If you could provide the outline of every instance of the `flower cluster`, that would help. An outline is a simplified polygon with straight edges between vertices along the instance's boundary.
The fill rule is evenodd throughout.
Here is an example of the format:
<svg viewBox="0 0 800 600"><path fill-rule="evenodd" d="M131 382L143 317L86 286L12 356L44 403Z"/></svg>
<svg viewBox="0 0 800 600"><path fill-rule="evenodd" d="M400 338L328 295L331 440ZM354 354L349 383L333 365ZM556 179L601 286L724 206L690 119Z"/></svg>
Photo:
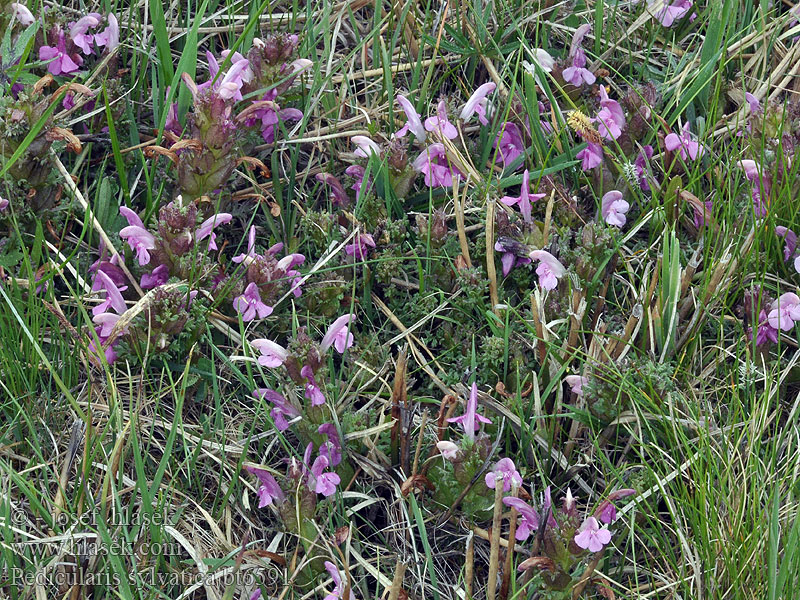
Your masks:
<svg viewBox="0 0 800 600"><path fill-rule="evenodd" d="M53 75L69 75L79 70L84 61L83 57L98 54L104 50L110 52L119 45L120 31L118 22L114 14L110 13L104 18L102 14L94 12L87 14L76 21L68 23L66 32L58 25L52 27L46 36L52 45L41 45L38 50L39 60L47 64L48 71ZM32 14L18 4L15 13L23 16L20 20L23 24L33 22ZM106 26L100 30L104 22Z"/></svg>

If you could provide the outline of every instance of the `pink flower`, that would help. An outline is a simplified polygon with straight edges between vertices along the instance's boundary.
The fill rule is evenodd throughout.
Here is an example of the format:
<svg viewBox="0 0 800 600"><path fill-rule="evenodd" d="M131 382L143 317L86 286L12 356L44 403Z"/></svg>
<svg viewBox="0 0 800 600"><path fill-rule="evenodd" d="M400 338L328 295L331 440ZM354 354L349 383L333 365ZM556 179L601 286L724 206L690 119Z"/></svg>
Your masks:
<svg viewBox="0 0 800 600"><path fill-rule="evenodd" d="M255 239L256 231L255 226L251 226L248 235L248 239L247 252L236 256L231 259L233 263L241 263L248 259L248 258L252 259L258 256L254 251L255 243Z"/></svg>
<svg viewBox="0 0 800 600"><path fill-rule="evenodd" d="M783 294L774 302L768 315L768 321L771 327L777 330L790 331L794 328L794 322L800 320L800 298L794 293L789 292Z"/></svg>
<svg viewBox="0 0 800 600"><path fill-rule="evenodd" d="M455 167L450 165L444 145L440 143L434 143L427 147L415 160L412 165L415 170L425 175L424 183L430 187L451 187L453 184L453 175L463 177L463 174Z"/></svg>
<svg viewBox="0 0 800 600"><path fill-rule="evenodd" d="M598 132L604 139L616 139L622 134L622 129L625 125L625 117L622 109L618 102L609 98L603 86L600 86L601 108L595 120L593 121L599 121Z"/></svg>
<svg viewBox="0 0 800 600"><path fill-rule="evenodd" d="M215 242L216 236L213 232L213 229L218 225L226 224L232 220L232 215L228 213L218 213L204 221L200 226L195 233L195 239L198 242L210 236L209 243L209 250L218 250Z"/></svg>
<svg viewBox="0 0 800 600"><path fill-rule="evenodd" d="M336 426L332 423L324 423L318 427L317 432L326 436L328 440L320 445L319 451L320 455L324 456L329 460L329 464L334 467L341 463L342 455L342 444Z"/></svg>
<svg viewBox="0 0 800 600"><path fill-rule="evenodd" d="M751 182L757 182L760 178L759 166L754 160L748 159L743 159L745 160L738 161L737 164L744 172L747 180Z"/></svg>
<svg viewBox="0 0 800 600"><path fill-rule="evenodd" d="M126 286L118 287L105 271L98 269L95 275L95 282L99 284L98 289L106 291L106 299L100 304L94 307L92 311L93 315L97 315L101 313L107 312L109 308L113 308L117 313L122 314L127 310L126 304L121 294L127 288Z"/></svg>
<svg viewBox="0 0 800 600"><path fill-rule="evenodd" d="M66 45L64 33L59 30L57 43L55 47L49 46L41 46L39 49L39 60L44 61L49 61L48 66L48 71L53 75L69 74L78 70L79 66L66 52Z"/></svg>
<svg viewBox="0 0 800 600"><path fill-rule="evenodd" d="M515 536L516 541L524 541L534 532L539 529L539 516L533 508L521 499L512 496L503 498L503 504L515 509L519 514Z"/></svg>
<svg viewBox="0 0 800 600"><path fill-rule="evenodd" d="M570 387L572 392L579 396L583 394L583 386L588 383L588 378L578 375L570 375L565 377L565 381Z"/></svg>
<svg viewBox="0 0 800 600"><path fill-rule="evenodd" d="M23 4L14 2L9 5L13 13L14 18L18 20L22 26L26 27L32 24L35 20L34 16L28 8Z"/></svg>
<svg viewBox="0 0 800 600"><path fill-rule="evenodd" d="M243 99L241 92L241 88L245 82L246 72L250 67L248 59L242 58L234 63L228 70L218 87L218 93L219 97L225 100L231 100L238 101Z"/></svg>
<svg viewBox="0 0 800 600"><path fill-rule="evenodd" d="M126 240L131 249L135 251L140 267L149 263L150 257L148 250L155 248L155 239L153 235L145 229L141 220L135 212L122 205L119 212L129 221L129 226L122 229L119 233L121 239Z"/></svg>
<svg viewBox="0 0 800 600"><path fill-rule="evenodd" d="M254 282L250 282L245 289L243 294L234 299L233 304L238 313L242 315L242 321L247 322L251 321L257 318L262 319L272 314L273 308L265 304L261 299L258 287Z"/></svg>
<svg viewBox="0 0 800 600"><path fill-rule="evenodd" d="M531 215L531 199L536 201L546 196L543 194L530 194L530 181L529 172L526 168L523 173L520 196L516 197L505 196L500 199L500 202L507 206L518 206L525 222L529 224L532 220Z"/></svg>
<svg viewBox="0 0 800 600"><path fill-rule="evenodd" d="M473 383L471 387L470 393L464 414L458 417L447 419L449 423L455 423L459 424L464 428L465 436L469 441L474 441L475 437L475 433L480 427L480 423L485 423L490 424L491 420L482 416L477 413L477 405L478 391L477 384Z"/></svg>
<svg viewBox="0 0 800 600"><path fill-rule="evenodd" d="M699 143L693 140L690 133L690 124L687 122L682 128L680 137L674 133L668 134L665 139L665 146L670 151L680 150L681 157L685 160L688 158L695 160L703 155L703 149Z"/></svg>
<svg viewBox="0 0 800 600"><path fill-rule="evenodd" d="M603 196L602 201L601 213L605 221L610 225L618 227L622 227L626 222L626 214L630 207L628 202L623 199L621 191L613 190L608 192Z"/></svg>
<svg viewBox="0 0 800 600"><path fill-rule="evenodd" d="M525 152L525 147L519 127L515 124L510 122L506 122L496 138L493 146L497 151L496 163L502 164L504 168L510 165Z"/></svg>
<svg viewBox="0 0 800 600"><path fill-rule="evenodd" d="M98 47L105 47L109 52L115 49L119 44L119 33L120 33L118 21L113 13L109 13L107 17L108 25L103 31L95 35L94 39L95 43Z"/></svg>
<svg viewBox="0 0 800 600"><path fill-rule="evenodd" d="M309 482L309 487L314 491L326 497L333 495L336 491L336 487L340 482L340 478L337 474L332 472L328 473L325 472L329 465L328 458L320 454L315 460L311 468L311 476Z"/></svg>
<svg viewBox="0 0 800 600"><path fill-rule="evenodd" d="M488 488L495 489L498 480L502 481L503 492L507 492L511 490L512 486L517 487L522 486L522 479L520 474L516 469L515 465L511 459L506 457L499 460L494 467L494 469L485 475L485 483Z"/></svg>
<svg viewBox="0 0 800 600"><path fill-rule="evenodd" d="M304 365L301 370L301 374L307 381L305 385L305 397L310 400L312 406L320 406L325 404L325 397L315 380L313 371L310 366Z"/></svg>
<svg viewBox="0 0 800 600"><path fill-rule="evenodd" d="M266 388L260 388L253 391L252 395L257 398L265 399L272 403L274 408L269 412L278 431L284 431L290 427L286 417L293 418L300 416L300 412L282 396L276 391Z"/></svg>
<svg viewBox="0 0 800 600"><path fill-rule="evenodd" d="M458 118L466 122L471 118L473 114L478 114L478 118L480 123L485 126L489 123L486 117L486 107L488 100L487 96L497 88L495 82L487 82L477 88L465 104Z"/></svg>
<svg viewBox="0 0 800 600"><path fill-rule="evenodd" d="M407 118L405 125L401 129L395 133L395 137L404 137L410 131L418 141L423 142L427 136L425 129L422 124L420 116L416 111L414 107L411 103L405 96L398 94L395 98L405 113Z"/></svg>
<svg viewBox="0 0 800 600"><path fill-rule="evenodd" d="M272 340L264 339L255 339L250 342L250 345L258 350L262 354L258 358L258 363L265 367L272 368L277 367L282 365L288 357L288 351L283 347Z"/></svg>
<svg viewBox="0 0 800 600"><path fill-rule="evenodd" d="M670 27L677 21L683 18L692 8L693 3L692 0L679 0L662 8L659 12L655 14L655 18L665 27Z"/></svg>
<svg viewBox="0 0 800 600"><path fill-rule="evenodd" d="M443 138L454 139L458 137L458 131L454 125L448 120L446 103L441 99L437 106L437 114L426 119L424 126L428 132L434 132Z"/></svg>
<svg viewBox="0 0 800 600"><path fill-rule="evenodd" d="M273 476L267 470L249 466L245 466L245 470L256 476L261 484L257 492L259 499L258 507L261 508L273 504L273 502L281 503L285 500L285 496L279 485Z"/></svg>
<svg viewBox="0 0 800 600"><path fill-rule="evenodd" d="M581 159L583 164L581 166L584 171L592 169L602 164L603 154L602 146L593 142L588 142L587 147L576 154L576 158Z"/></svg>
<svg viewBox="0 0 800 600"><path fill-rule="evenodd" d="M459 449L458 445L450 441L445 440L437 442L436 446L442 456L446 459L451 461L457 458L458 453Z"/></svg>
<svg viewBox="0 0 800 600"><path fill-rule="evenodd" d="M87 33L89 29L96 28L100 23L100 14L96 13L90 13L74 23L70 29L70 37L75 45L82 49L84 54L92 54L92 42L95 36Z"/></svg>
<svg viewBox="0 0 800 600"><path fill-rule="evenodd" d="M540 261L539 265L536 270L539 280L539 284L546 290L552 290L557 286L558 280L565 274L566 270L564 266L551 254L544 250L534 250L529 255L531 259Z"/></svg>
<svg viewBox="0 0 800 600"><path fill-rule="evenodd" d="M357 157L368 158L372 153L376 156L380 156L381 152L380 146L372 140L365 136L357 135L351 137L351 141L357 145L357 148L354 153Z"/></svg>
<svg viewBox="0 0 800 600"><path fill-rule="evenodd" d="M596 80L595 75L589 70L585 68L586 62L586 55L582 48L578 47L572 57L572 65L564 69L562 74L565 81L577 87L581 87L584 83L591 86Z"/></svg>
<svg viewBox="0 0 800 600"><path fill-rule="evenodd" d="M367 233L358 233L354 238L354 242L345 246L345 253L349 256L355 255L357 259L364 260L370 248L375 248L376 246L372 235Z"/></svg>
<svg viewBox="0 0 800 600"><path fill-rule="evenodd" d="M323 600L346 600L343 598L346 586L343 586L342 578L340 572L334 564L325 560L324 565L334 582L335 586L332 592L328 593ZM351 587L349 596L349 600L355 600L355 596Z"/></svg>
<svg viewBox="0 0 800 600"><path fill-rule="evenodd" d="M5 211L8 207L10 203L7 199L0 197L0 212Z"/></svg>
<svg viewBox="0 0 800 600"><path fill-rule="evenodd" d="M107 339L110 335L114 327L120 318L120 315L113 313L107 312L94 315L92 321L100 327L98 333L99 337Z"/></svg>
<svg viewBox="0 0 800 600"><path fill-rule="evenodd" d="M607 527L600 528L598 521L594 516L589 516L583 523L573 539L577 546L591 552L597 552L603 549L603 547L609 543L611 539L611 533Z"/></svg>
<svg viewBox="0 0 800 600"><path fill-rule="evenodd" d="M352 334L349 330L350 325L356 318L354 314L345 314L337 319L329 328L322 340L320 344L320 352L324 354L332 344L341 355L345 350L353 345L354 338Z"/></svg>

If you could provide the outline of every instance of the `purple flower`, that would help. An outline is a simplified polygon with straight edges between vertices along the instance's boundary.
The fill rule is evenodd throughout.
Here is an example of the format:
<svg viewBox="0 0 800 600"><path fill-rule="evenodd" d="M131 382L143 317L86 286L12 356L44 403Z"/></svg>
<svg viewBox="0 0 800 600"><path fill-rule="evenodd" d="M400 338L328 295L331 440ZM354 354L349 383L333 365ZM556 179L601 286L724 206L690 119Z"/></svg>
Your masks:
<svg viewBox="0 0 800 600"><path fill-rule="evenodd" d="M794 255L797 245L797 235L790 229L783 226L775 226L775 234L780 237L784 237L784 260L787 261Z"/></svg>
<svg viewBox="0 0 800 600"><path fill-rule="evenodd" d="M357 135L351 137L351 141L357 145L354 155L363 158L369 158L370 154L374 154L376 156L380 156L381 152L380 146L372 140L365 136Z"/></svg>
<svg viewBox="0 0 800 600"><path fill-rule="evenodd" d="M448 120L446 104L444 100L440 100L437 106L437 114L426 119L424 125L425 129L429 132L434 132L442 138L453 139L458 138L458 131L454 125Z"/></svg>
<svg viewBox="0 0 800 600"><path fill-rule="evenodd" d="M512 486L517 487L522 486L522 479L520 474L516 469L515 465L511 459L506 457L501 459L495 464L494 469L485 475L485 483L488 488L495 489L498 480L502 480L502 487L504 492L510 491Z"/></svg>
<svg viewBox="0 0 800 600"><path fill-rule="evenodd" d="M410 131L418 141L422 142L426 140L427 135L421 121L420 116L416 111L414 107L411 103L405 96L398 94L396 100L406 114L407 120L405 124L400 130L395 133L395 137L404 137Z"/></svg>
<svg viewBox="0 0 800 600"><path fill-rule="evenodd" d="M693 0L678 0L664 7L655 14L655 18L665 27L670 27L677 21L683 18L692 8L693 4Z"/></svg>
<svg viewBox="0 0 800 600"><path fill-rule="evenodd" d="M581 166L584 171L592 169L602 164L603 154L602 146L593 142L588 142L587 147L576 154L576 158L581 159L583 164Z"/></svg>
<svg viewBox="0 0 800 600"><path fill-rule="evenodd" d="M579 396L583 394L583 386L588 383L588 378L578 375L570 375L565 377L565 380L568 386L569 385L572 392Z"/></svg>
<svg viewBox="0 0 800 600"><path fill-rule="evenodd" d="M328 473L325 472L329 465L328 458L320 454L315 460L311 468L311 476L309 480L309 487L314 491L326 497L333 495L336 491L336 487L340 482L340 478L337 474L332 472Z"/></svg>
<svg viewBox="0 0 800 600"><path fill-rule="evenodd" d="M8 200L4 198L0 197L0 212L4 211L8 208L9 204L9 200Z"/></svg>
<svg viewBox="0 0 800 600"><path fill-rule="evenodd" d="M644 145L634 161L634 163L640 187L645 192L650 191L650 187L647 178L646 166L653 155L653 147L650 145Z"/></svg>
<svg viewBox="0 0 800 600"><path fill-rule="evenodd" d="M607 224L618 227L622 227L626 222L626 214L630 207L628 202L623 199L622 192L615 190L605 193L602 199L601 213Z"/></svg>
<svg viewBox="0 0 800 600"><path fill-rule="evenodd" d="M257 360L260 365L270 368L274 368L282 365L288 357L288 351L282 346L271 340L270 339L255 339L250 342L250 345L258 350L261 354Z"/></svg>
<svg viewBox="0 0 800 600"><path fill-rule="evenodd" d="M285 500L285 496L279 485L273 476L267 470L249 466L245 466L245 470L256 476L261 484L257 492L259 499L258 507L261 508L273 504L273 502L281 503Z"/></svg>
<svg viewBox="0 0 800 600"><path fill-rule="evenodd" d="M39 60L44 61L49 61L48 66L48 71L53 75L69 74L79 70L79 65L66 53L66 43L64 33L59 31L56 46L41 46L39 49Z"/></svg>
<svg viewBox="0 0 800 600"><path fill-rule="evenodd" d="M305 397L310 400L312 406L320 406L325 404L325 397L321 390L317 385L312 368L308 365L304 365L301 370L301 375L306 378L307 381L305 385Z"/></svg>
<svg viewBox="0 0 800 600"><path fill-rule="evenodd" d="M578 547L582 548L591 552L597 552L603 549L603 547L609 543L611 539L611 533L607 527L600 528L598 521L595 517L590 516L584 522L574 537L574 541Z"/></svg>
<svg viewBox="0 0 800 600"><path fill-rule="evenodd" d="M745 99L749 106L751 114L759 114L762 110L760 101L752 94L746 91L745 95Z"/></svg>
<svg viewBox="0 0 800 600"><path fill-rule="evenodd" d="M473 114L478 114L478 118L480 123L485 126L489 123L486 117L487 96L496 89L496 84L492 82L488 82L478 87L465 104L459 116L461 120L466 122L471 118Z"/></svg>
<svg viewBox="0 0 800 600"><path fill-rule="evenodd" d="M759 316L759 323L757 328L756 345L760 346L769 341L777 344L779 332L776 328L772 327L768 319L767 313L765 310L761 310ZM751 336L751 331L748 335Z"/></svg>
<svg viewBox="0 0 800 600"><path fill-rule="evenodd" d="M670 151L680 150L681 157L685 160L689 159L695 160L703 155L703 149L698 142L693 140L690 131L690 124L687 122L682 128L680 136L674 133L668 134L665 139L665 146Z"/></svg>
<svg viewBox="0 0 800 600"><path fill-rule="evenodd" d="M453 185L453 175L463 177L463 174L455 167L450 165L444 145L440 143L434 143L427 147L414 161L412 165L415 170L425 175L424 183L430 187L449 187Z"/></svg>
<svg viewBox="0 0 800 600"><path fill-rule="evenodd" d="M216 236L213 232L215 226L225 224L232 220L232 215L228 213L219 213L205 220L200 226L195 233L195 239L198 242L210 236L209 241L209 250L218 250L215 242Z"/></svg>
<svg viewBox="0 0 800 600"><path fill-rule="evenodd" d="M34 16L26 6L20 3L11 3L10 6L14 17L25 27L32 24L35 20Z"/></svg>
<svg viewBox="0 0 800 600"><path fill-rule="evenodd" d="M505 196L500 199L500 202L507 206L512 206L517 205L526 223L532 222L531 215L531 199L536 201L546 196L543 194L530 194L530 181L529 172L526 168L522 177L522 183L520 192L520 196L516 197Z"/></svg>
<svg viewBox="0 0 800 600"><path fill-rule="evenodd" d="M514 497L503 497L503 503L507 506L516 509L519 514L515 536L515 540L524 541L534 532L539 529L539 516L535 510L521 499Z"/></svg>
<svg viewBox="0 0 800 600"><path fill-rule="evenodd" d="M120 212L127 220L130 225L122 229L119 233L121 239L126 240L131 249L135 251L138 262L142 267L150 262L150 255L148 251L155 248L155 238L144 226L141 220L135 212L124 206L120 206Z"/></svg>
<svg viewBox="0 0 800 600"><path fill-rule="evenodd" d="M242 315L242 321L247 322L251 321L257 318L262 319L272 314L273 308L265 304L261 299L258 287L254 282L250 282L245 289L243 294L234 299L233 304L238 313Z"/></svg>
<svg viewBox="0 0 800 600"><path fill-rule="evenodd" d="M345 314L337 319L329 328L323 338L320 344L320 352L324 354L332 344L341 355L346 349L352 347L354 339L353 335L349 330L350 325L356 318L354 314Z"/></svg>
<svg viewBox="0 0 800 600"><path fill-rule="evenodd" d="M364 260L370 248L375 248L375 243L372 235L367 233L358 233L354 238L354 242L345 246L345 251L348 256L352 256L355 255L357 259Z"/></svg>
<svg viewBox="0 0 800 600"><path fill-rule="evenodd" d="M113 13L109 13L107 17L108 25L103 31L95 35L94 40L98 47L105 47L109 52L115 49L119 44L119 33L120 33L118 21Z"/></svg>
<svg viewBox="0 0 800 600"><path fill-rule="evenodd" d="M606 524L612 524L617 518L617 513L615 505L613 503L622 498L630 496L636 493L636 491L632 489L621 489L613 492L598 506L595 512L595 516L602 522Z"/></svg>
<svg viewBox="0 0 800 600"><path fill-rule="evenodd" d="M330 466L334 467L341 463L342 455L342 445L334 423L326 423L318 427L318 433L326 435L327 441L320 446L319 453L328 459Z"/></svg>
<svg viewBox="0 0 800 600"><path fill-rule="evenodd" d="M513 241L506 238L501 238L496 242L494 247L497 252L502 252L501 261L503 277L505 277L510 273L513 268L532 263L531 259L526 256L518 256L515 246L520 246Z"/></svg>
<svg viewBox="0 0 800 600"><path fill-rule="evenodd" d="M789 292L783 294L772 304L771 309L767 316L769 324L775 330L790 331L794 328L794 322L800 320L800 298L794 293Z"/></svg>
<svg viewBox="0 0 800 600"><path fill-rule="evenodd" d="M360 199L362 187L364 186L364 177L366 172L365 168L359 165L351 165L344 170L346 174L354 178L355 182L350 188L356 191L356 200ZM366 189L368 191L370 187L370 180L367 180Z"/></svg>
<svg viewBox="0 0 800 600"><path fill-rule="evenodd" d="M601 123L598 127L598 133L605 139L616 139L622 134L622 129L625 125L625 117L622 109L618 102L609 98L603 86L600 86L601 108L595 120Z"/></svg>
<svg viewBox="0 0 800 600"><path fill-rule="evenodd" d="M515 124L510 122L506 122L497 136L493 146L497 151L495 162L503 165L504 168L513 163L519 156L523 155L525 151L525 147L519 127Z"/></svg>
<svg viewBox="0 0 800 600"><path fill-rule="evenodd" d="M480 428L480 422L490 424L491 420L482 416L477 413L477 407L478 391L477 384L473 383L471 387L470 393L464 414L458 417L449 418L447 422L460 424L463 428L467 439L471 441L475 440L475 432Z"/></svg>
<svg viewBox="0 0 800 600"><path fill-rule="evenodd" d="M165 284L169 278L169 268L163 264L157 267L150 273L146 273L142 274L140 286L144 289L152 289Z"/></svg>
<svg viewBox="0 0 800 600"><path fill-rule="evenodd" d="M344 600L343 595L344 597L345 586L344 588L341 575L335 564L325 560L324 565L334 582L335 586L332 592L328 593L323 600ZM349 600L355 600L355 596L351 588L349 596Z"/></svg>
<svg viewBox="0 0 800 600"><path fill-rule="evenodd" d="M539 265L536 270L539 280L539 284L546 290L552 290L557 286L558 280L565 274L566 270L564 266L551 254L544 250L534 250L529 255L531 259L540 261Z"/></svg>
<svg viewBox="0 0 800 600"><path fill-rule="evenodd" d="M292 419L301 415L295 407L276 391L266 388L260 388L253 391L252 395L257 398L263 398L274 404L270 414L278 431L285 431L290 426L286 418Z"/></svg>
<svg viewBox="0 0 800 600"><path fill-rule="evenodd" d="M346 206L350 204L350 200L340 181L332 174L323 172L316 174L315 178L330 187L330 197L331 201L334 206Z"/></svg>

